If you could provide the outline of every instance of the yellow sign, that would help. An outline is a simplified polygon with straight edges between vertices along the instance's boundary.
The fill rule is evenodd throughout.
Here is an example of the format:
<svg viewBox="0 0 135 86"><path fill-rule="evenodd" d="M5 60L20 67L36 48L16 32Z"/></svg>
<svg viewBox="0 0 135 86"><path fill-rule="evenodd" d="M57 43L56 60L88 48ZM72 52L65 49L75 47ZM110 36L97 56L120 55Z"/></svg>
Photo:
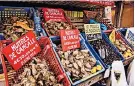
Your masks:
<svg viewBox="0 0 135 86"><path fill-rule="evenodd" d="M113 30L109 36L110 41L113 43L115 42L115 30Z"/></svg>

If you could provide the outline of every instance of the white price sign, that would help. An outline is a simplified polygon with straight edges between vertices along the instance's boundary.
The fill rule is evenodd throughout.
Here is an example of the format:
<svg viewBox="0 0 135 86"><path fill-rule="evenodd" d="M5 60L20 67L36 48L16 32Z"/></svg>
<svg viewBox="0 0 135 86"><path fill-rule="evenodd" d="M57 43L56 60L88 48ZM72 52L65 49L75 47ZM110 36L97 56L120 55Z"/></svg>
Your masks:
<svg viewBox="0 0 135 86"><path fill-rule="evenodd" d="M100 24L84 24L85 32L87 40L92 41L93 40L97 40L102 38L100 26Z"/></svg>

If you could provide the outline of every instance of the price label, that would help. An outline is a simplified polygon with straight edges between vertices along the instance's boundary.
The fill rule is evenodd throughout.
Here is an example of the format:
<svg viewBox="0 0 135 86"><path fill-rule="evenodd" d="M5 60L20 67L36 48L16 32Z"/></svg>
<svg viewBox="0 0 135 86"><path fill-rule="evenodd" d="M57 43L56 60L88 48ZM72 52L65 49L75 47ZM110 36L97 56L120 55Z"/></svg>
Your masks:
<svg viewBox="0 0 135 86"><path fill-rule="evenodd" d="M85 32L87 40L91 41L94 40L102 39L101 31L100 26L100 24L84 24Z"/></svg>
<svg viewBox="0 0 135 86"><path fill-rule="evenodd" d="M34 31L30 31L27 33L19 39L16 41L12 43L4 48L3 49L2 51L3 53L6 57L9 62L15 70L18 70L20 68L26 63L41 50L39 45L37 41L34 33L32 32Z"/></svg>
<svg viewBox="0 0 135 86"><path fill-rule="evenodd" d="M65 16L64 15L64 11L62 9L58 9L48 8L44 8L42 9L45 20L48 21L50 20L60 22L61 21L66 22Z"/></svg>
<svg viewBox="0 0 135 86"><path fill-rule="evenodd" d="M63 51L67 51L73 49L80 48L80 42L79 35L79 31L76 29L72 30L60 30L60 34L62 46Z"/></svg>

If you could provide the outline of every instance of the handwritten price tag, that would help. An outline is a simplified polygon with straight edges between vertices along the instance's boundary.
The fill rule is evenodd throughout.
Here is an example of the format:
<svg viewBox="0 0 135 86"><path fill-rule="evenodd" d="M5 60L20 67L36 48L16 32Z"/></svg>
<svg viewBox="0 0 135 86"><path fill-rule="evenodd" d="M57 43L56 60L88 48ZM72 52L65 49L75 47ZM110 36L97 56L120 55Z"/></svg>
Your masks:
<svg viewBox="0 0 135 86"><path fill-rule="evenodd" d="M80 43L79 36L79 32L76 28L75 30L60 30L60 34L62 46L63 51L65 51L73 49L80 48Z"/></svg>
<svg viewBox="0 0 135 86"><path fill-rule="evenodd" d="M59 21L60 22L61 21L66 22L66 21L63 10L62 9L58 9L48 8L42 8L43 14L46 21L50 21L48 20L55 21Z"/></svg>
<svg viewBox="0 0 135 86"><path fill-rule="evenodd" d="M102 38L100 26L100 24L84 24L85 32L87 40L92 41L93 40L97 40Z"/></svg>
<svg viewBox="0 0 135 86"><path fill-rule="evenodd" d="M2 51L3 53L6 57L9 62L13 67L16 71L17 70L20 68L34 56L41 50L39 45L36 39L35 34L31 31L30 31L27 33L15 42L12 43L4 48L3 49Z"/></svg>

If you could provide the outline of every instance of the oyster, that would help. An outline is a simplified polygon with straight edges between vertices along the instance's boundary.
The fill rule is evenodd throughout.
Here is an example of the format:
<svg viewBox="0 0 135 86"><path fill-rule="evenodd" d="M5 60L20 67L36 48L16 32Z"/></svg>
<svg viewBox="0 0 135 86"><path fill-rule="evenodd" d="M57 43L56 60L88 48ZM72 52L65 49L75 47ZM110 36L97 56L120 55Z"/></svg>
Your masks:
<svg viewBox="0 0 135 86"><path fill-rule="evenodd" d="M40 58L34 57L30 63L27 65L30 65L26 68L24 68L24 73L23 71L21 75L19 75L18 79L19 80L15 79L16 80L18 81L13 81L18 83L13 84L15 85L12 86L47 86L45 85L50 86L55 86L56 84L62 86L64 85L58 83L58 80L57 82L55 75L54 77L54 73L50 71L47 64L44 59L42 60L38 59ZM16 82L19 81L21 82Z"/></svg>
<svg viewBox="0 0 135 86"><path fill-rule="evenodd" d="M67 58L62 58L63 53L60 52L62 52L61 45L58 45L57 50L58 54L60 57L61 62L65 70L65 71L70 73L70 76L73 81L84 78L84 75L86 78L89 74L93 74L91 72L92 68L96 66L96 59L92 57L89 53L89 50L86 49L85 51L85 49L83 50L76 49L64 52L64 57L65 57ZM101 68L98 67L98 70L95 71L99 71L99 68L101 71Z"/></svg>

